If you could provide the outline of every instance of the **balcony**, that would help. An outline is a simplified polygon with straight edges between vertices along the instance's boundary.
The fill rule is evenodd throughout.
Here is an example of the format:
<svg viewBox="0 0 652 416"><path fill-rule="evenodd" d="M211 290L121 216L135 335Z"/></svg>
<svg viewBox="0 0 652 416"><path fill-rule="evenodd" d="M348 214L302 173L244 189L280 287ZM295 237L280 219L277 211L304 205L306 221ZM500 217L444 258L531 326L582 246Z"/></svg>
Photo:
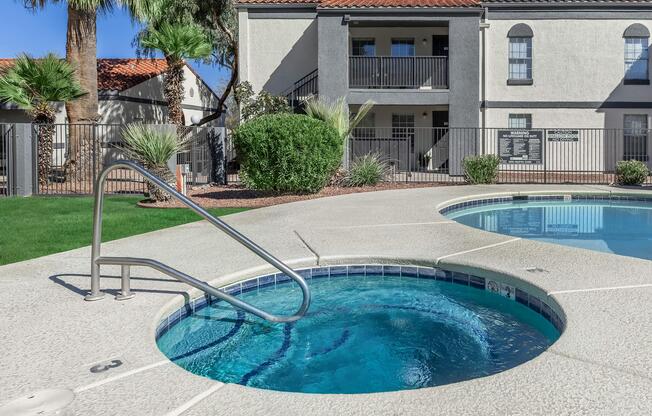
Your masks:
<svg viewBox="0 0 652 416"><path fill-rule="evenodd" d="M372 57L362 56L349 56L349 88L376 89L448 89L448 56L417 56L401 57L379 56Z"/></svg>

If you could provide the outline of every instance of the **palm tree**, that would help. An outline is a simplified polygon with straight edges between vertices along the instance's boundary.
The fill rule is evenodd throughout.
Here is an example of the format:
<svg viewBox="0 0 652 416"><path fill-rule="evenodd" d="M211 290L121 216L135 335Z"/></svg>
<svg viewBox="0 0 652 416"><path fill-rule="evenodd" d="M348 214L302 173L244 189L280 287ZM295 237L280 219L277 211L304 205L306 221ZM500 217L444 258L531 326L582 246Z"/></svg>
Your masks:
<svg viewBox="0 0 652 416"><path fill-rule="evenodd" d="M36 59L26 55L19 56L13 66L0 77L0 101L12 102L21 108L29 112L34 122L39 124L39 149L38 160L39 182L45 185L50 169L52 154L52 144L56 111L54 103L60 102L69 103L87 95L76 79L73 68L65 61L53 54L49 54L41 59Z"/></svg>
<svg viewBox="0 0 652 416"><path fill-rule="evenodd" d="M155 28L151 26L140 40L142 48L161 51L165 57L168 67L165 78L164 92L168 105L168 117L171 123L180 126L184 125L183 113L181 104L185 93L183 84L185 60L207 58L211 54L213 47L207 36L199 26L183 24L171 24L166 22Z"/></svg>
<svg viewBox="0 0 652 416"><path fill-rule="evenodd" d="M73 68L82 87L87 93L83 98L66 103L66 113L70 124L95 124L98 118L97 50L96 21L98 12L109 12L117 6L123 6L127 8L135 19L142 19L148 16L160 0L25 0L25 6L34 9L39 9L50 3L60 3L66 1L68 10L66 49L66 59ZM81 148L90 145L89 138L85 139L81 133L84 129L74 129L70 130L68 159L65 165L72 175L76 175L74 167L81 167L86 152Z"/></svg>

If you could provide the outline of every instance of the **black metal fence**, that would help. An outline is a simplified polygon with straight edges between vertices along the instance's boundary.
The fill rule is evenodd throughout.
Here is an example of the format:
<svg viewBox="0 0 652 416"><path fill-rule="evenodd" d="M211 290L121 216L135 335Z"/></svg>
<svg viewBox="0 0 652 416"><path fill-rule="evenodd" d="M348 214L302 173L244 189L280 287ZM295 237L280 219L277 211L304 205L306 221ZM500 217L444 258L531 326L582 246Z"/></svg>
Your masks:
<svg viewBox="0 0 652 416"><path fill-rule="evenodd" d="M615 182L616 162L624 160L638 160L650 165L652 130L642 129L530 129L470 128L370 128L355 128L349 141L349 152L350 162L365 154L377 153L390 164L393 181L426 182L454 182L463 181L463 158L483 154L494 154L500 158L498 183L560 183L607 184Z"/></svg>
<svg viewBox="0 0 652 416"><path fill-rule="evenodd" d="M81 194L93 194L95 182L100 172L111 162L125 158L122 142L124 125L116 124L78 125L58 124L56 125L33 125L34 155L34 193L44 195ZM188 142L188 148L177 156L177 163L182 165L186 171L187 186L203 185L213 181L215 170L211 159L213 140L215 136L213 128L195 127L188 127L181 133ZM135 194L144 193L146 186L142 176L128 169L118 169L111 172L106 183L106 192L114 194ZM164 129L177 129L169 125L151 125L155 128Z"/></svg>
<svg viewBox="0 0 652 416"><path fill-rule="evenodd" d="M349 164L365 154L376 153L390 164L390 181L455 183L464 182L463 160L471 156L486 154L497 155L500 161L497 182L502 183L562 183L609 184L615 181L616 164L622 160L638 160L650 165L652 129L539 129L461 128L361 127L353 130L348 149ZM108 163L125 157L122 148L122 125L34 125L34 194L91 194L98 174ZM190 144L186 150L177 155L177 164L185 173L186 186L191 187L214 183L240 184L239 163L235 147L223 128L189 127L184 133ZM12 125L0 125L0 196L13 194L15 164L12 159L15 131ZM145 191L144 179L131 170L115 170L107 180L107 193L141 193ZM172 128L161 124L158 128Z"/></svg>
<svg viewBox="0 0 652 416"><path fill-rule="evenodd" d="M227 134L225 142L225 163L226 183L231 184L239 184L241 183L239 174L240 166L235 146L231 138Z"/></svg>
<svg viewBox="0 0 652 416"><path fill-rule="evenodd" d="M185 175L185 180L187 188L217 183L223 184L226 180L224 172L226 167L225 164L225 152L226 132L226 128L185 127L185 133L188 143L186 149L177 155L177 164Z"/></svg>
<svg viewBox="0 0 652 416"><path fill-rule="evenodd" d="M349 61L349 87L354 88L419 88L423 87L438 88L448 88L448 56L421 56L401 57L379 56L374 57L360 56L350 56Z"/></svg>
<svg viewBox="0 0 652 416"><path fill-rule="evenodd" d="M14 149L15 141L15 126L10 124L0 124L0 197L7 196L11 196L15 194L15 153Z"/></svg>

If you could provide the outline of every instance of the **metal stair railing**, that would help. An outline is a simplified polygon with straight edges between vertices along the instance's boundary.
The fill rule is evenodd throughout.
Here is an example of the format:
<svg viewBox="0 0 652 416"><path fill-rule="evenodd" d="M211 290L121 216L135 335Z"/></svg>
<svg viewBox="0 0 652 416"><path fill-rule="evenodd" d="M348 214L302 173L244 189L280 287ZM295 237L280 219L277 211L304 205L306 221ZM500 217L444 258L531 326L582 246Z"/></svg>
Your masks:
<svg viewBox="0 0 652 416"><path fill-rule="evenodd" d="M91 301L102 299L105 295L100 290L100 265L121 265L121 292L115 299L120 300L130 299L133 295L130 289L130 266L150 267L213 296L223 300L238 308L271 322L291 322L296 321L304 316L310 304L311 297L309 288L306 282L299 274L232 227L214 216L163 181L132 161L121 160L111 164L102 171L96 182L93 227L93 238L91 256L91 290L84 300ZM120 257L101 257L102 218L105 183L109 173L118 168L125 168L135 171L191 209L219 229L276 268L286 274L300 286L303 296L302 303L298 310L291 316L282 316L271 314L224 292L202 281L155 260L146 258Z"/></svg>
<svg viewBox="0 0 652 416"><path fill-rule="evenodd" d="M302 102L310 97L318 94L318 70L315 69L297 81L293 83L293 85L281 93L281 95L286 97L290 105L294 110L300 107Z"/></svg>

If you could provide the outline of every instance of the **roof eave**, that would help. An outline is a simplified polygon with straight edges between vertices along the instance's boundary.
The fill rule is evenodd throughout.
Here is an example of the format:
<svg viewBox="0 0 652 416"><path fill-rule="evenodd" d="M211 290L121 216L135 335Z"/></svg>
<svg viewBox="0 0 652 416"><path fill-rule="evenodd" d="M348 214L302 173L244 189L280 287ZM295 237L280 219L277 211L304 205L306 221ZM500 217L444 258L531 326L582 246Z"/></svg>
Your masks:
<svg viewBox="0 0 652 416"><path fill-rule="evenodd" d="M562 9L566 10L571 9L605 9L624 8L632 10L643 9L647 10L652 8L652 2L648 3L625 1L598 1L570 2L552 2L548 3L534 2L530 3L507 1L485 1L480 3L480 7L485 7L493 9L532 10L538 10L553 9L557 10Z"/></svg>
<svg viewBox="0 0 652 416"><path fill-rule="evenodd" d="M234 8L243 9L263 9L276 8L283 9L281 8L292 9L307 9L305 8L316 9L317 7L317 3L237 3Z"/></svg>
<svg viewBox="0 0 652 416"><path fill-rule="evenodd" d="M481 14L484 10L479 6L469 6L447 7L349 7L326 7L322 6L317 8L318 11L323 13L332 12L343 13L341 12L370 13L403 13L424 12L451 13Z"/></svg>

